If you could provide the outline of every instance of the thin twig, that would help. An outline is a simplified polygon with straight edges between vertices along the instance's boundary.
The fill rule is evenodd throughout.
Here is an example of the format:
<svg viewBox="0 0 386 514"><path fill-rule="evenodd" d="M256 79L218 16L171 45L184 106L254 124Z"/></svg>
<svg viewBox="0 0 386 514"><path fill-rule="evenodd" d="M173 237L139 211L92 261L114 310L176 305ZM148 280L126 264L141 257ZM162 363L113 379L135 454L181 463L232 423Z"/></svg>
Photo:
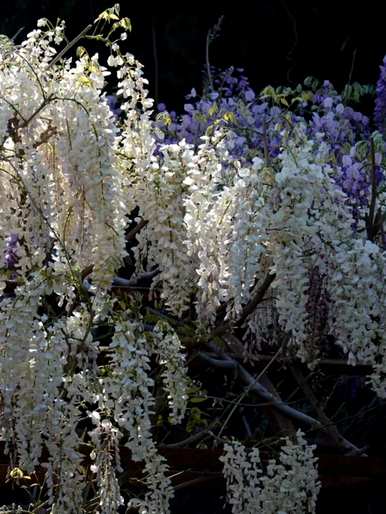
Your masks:
<svg viewBox="0 0 386 514"><path fill-rule="evenodd" d="M317 362L318 367L322 366L334 368L335 367L347 369L347 374L357 374L359 375L364 374L368 374L372 371L372 366L366 363L362 363L353 365L342 359L337 359L328 358L324 359L319 359ZM261 362L270 361L273 355L255 354L253 356L253 361L258 363L259 361ZM277 362L286 364L290 364L295 362L294 358L289 356L281 356L277 358ZM242 358L243 356L239 351L238 353L236 349L235 353L229 353L229 356L237 358Z"/></svg>
<svg viewBox="0 0 386 514"><path fill-rule="evenodd" d="M221 473L213 476L206 476L200 477L181 483L174 486L174 491L180 490L189 487L208 482L208 481L217 480L221 477L222 477Z"/></svg>
<svg viewBox="0 0 386 514"><path fill-rule="evenodd" d="M214 421L206 428L197 433L193 434L182 440L175 443L166 444L162 444L162 447L169 448L176 448L185 447L190 444L198 441L204 438L208 435L209 435L211 431L219 422L217 419Z"/></svg>
<svg viewBox="0 0 386 514"><path fill-rule="evenodd" d="M246 319L249 315L253 313L259 303L263 300L266 293L272 283L275 279L276 275L271 273L268 273L265 278L263 282L252 299L250 300L244 308L242 313L238 321L237 320L237 325L241 325Z"/></svg>
<svg viewBox="0 0 386 514"><path fill-rule="evenodd" d="M129 279L127 279L120 277L114 277L112 281L112 287L135 287L139 286L142 281L151 281L154 277L160 273L160 269L156 269L151 271L141 273Z"/></svg>
<svg viewBox="0 0 386 514"><path fill-rule="evenodd" d="M47 69L48 69L55 65L73 46L80 40L91 30L92 26L92 24L90 24L86 27L71 41L52 59L48 65Z"/></svg>
<svg viewBox="0 0 386 514"><path fill-rule="evenodd" d="M354 70L355 63L357 52L357 48L355 48L352 55L351 65L348 78L348 84L351 84L353 74Z"/></svg>
<svg viewBox="0 0 386 514"><path fill-rule="evenodd" d="M141 220L134 228L129 231L126 237L126 240L129 241L133 240L136 235L148 224L148 220L142 219Z"/></svg>
<svg viewBox="0 0 386 514"><path fill-rule="evenodd" d="M176 448L185 447L190 444L198 441L207 436L210 430L208 427L207 429L203 430L175 443L161 445L161 447L166 448Z"/></svg>
<svg viewBox="0 0 386 514"><path fill-rule="evenodd" d="M370 241L373 241L376 235L375 225L374 223L377 195L376 172L375 151L373 138L370 138L370 152L371 166L370 170L371 190L371 197L368 217L366 221L367 229L367 236Z"/></svg>
<svg viewBox="0 0 386 514"><path fill-rule="evenodd" d="M216 367L224 368L229 369L234 369L237 367L236 362L232 362L232 361L214 358L210 356L207 352L198 352L196 355L210 364Z"/></svg>
<svg viewBox="0 0 386 514"><path fill-rule="evenodd" d="M352 443L342 436L339 432L336 426L325 413L324 411L298 365L293 365L290 366L292 374L314 409L325 428L324 429L328 434L337 446L340 446L344 448L354 455L362 454L362 451Z"/></svg>
<svg viewBox="0 0 386 514"><path fill-rule="evenodd" d="M220 357L225 357L225 361L234 362L237 367L241 379L246 383L247 387L240 397L240 401L250 392L254 392L267 401L271 402L273 406L285 415L291 418L308 425L314 429L321 430L325 430L330 427L335 425L325 416L322 421L316 419L290 406L285 401L280 401L261 384L259 380L276 359L282 348L280 347L278 351L267 364L267 365L255 379L239 362L225 354L222 350L217 349L217 352ZM363 451L357 447L338 433L337 432L334 441L337 445L343 448L351 454L363 455ZM224 423L218 435L220 437L226 425L240 403L236 403ZM212 350L216 350L216 345L212 342L210 346Z"/></svg>
<svg viewBox="0 0 386 514"><path fill-rule="evenodd" d="M252 380L248 382L248 386L240 396L238 401L235 404L228 415L219 432L218 437L220 437L226 426L241 402L248 393L253 390L261 388L261 390L266 396L260 395L265 399L269 401L276 402L277 400L262 386L258 382L259 378L265 373L277 357L282 350L281 346L276 354L272 358L271 360L259 374L256 380L250 375L248 373L238 362L231 358L225 355L225 360L229 362L233 362L238 370L241 377L244 370ZM217 348L217 352L220 356L224 356L224 352ZM216 346L212 343L210 343L211 347L212 348L216 349Z"/></svg>
<svg viewBox="0 0 386 514"><path fill-rule="evenodd" d="M293 70L295 66L294 57L293 57L298 45L299 39L297 23L296 17L293 13L288 6L286 0L281 0L281 4L285 11L289 19L292 26L292 30L294 38L292 45L287 54L286 58L289 64L289 68L287 69L287 73L286 77L288 82L291 82L291 75Z"/></svg>
<svg viewBox="0 0 386 514"><path fill-rule="evenodd" d="M288 416L284 416L282 413L273 407L269 409L278 426L283 434L295 434L296 430L294 425L292 421ZM264 374L261 378L260 383L279 401L283 401L279 394L276 388L267 375L268 374Z"/></svg>
<svg viewBox="0 0 386 514"><path fill-rule="evenodd" d="M267 291L275 279L276 274L268 273L265 278L263 282L256 292L252 299L247 303L242 312L238 320L234 324L236 326L241 326L250 314L252 314L256 308L258 304L262 302ZM212 339L213 337L220 336L227 332L231 330L232 324L228 322L224 322L213 330L208 339Z"/></svg>
<svg viewBox="0 0 386 514"><path fill-rule="evenodd" d="M159 77L158 62L157 41L156 36L155 19L153 15L152 20L152 48L153 52L154 72L154 96L155 104L159 103L158 102L159 94Z"/></svg>

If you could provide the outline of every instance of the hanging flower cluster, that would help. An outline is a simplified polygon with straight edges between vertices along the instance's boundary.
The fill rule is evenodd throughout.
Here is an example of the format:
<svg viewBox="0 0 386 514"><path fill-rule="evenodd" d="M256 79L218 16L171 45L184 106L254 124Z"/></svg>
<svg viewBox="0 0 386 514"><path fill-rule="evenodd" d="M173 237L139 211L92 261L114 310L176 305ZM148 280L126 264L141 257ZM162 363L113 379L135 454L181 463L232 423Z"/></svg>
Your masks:
<svg viewBox="0 0 386 514"><path fill-rule="evenodd" d="M105 42L110 52L106 66L80 46L75 60L58 51L64 40L64 24L42 20L19 47L8 41L0 47L0 254L0 430L12 467L31 474L39 466L45 467L48 507L52 514L78 513L89 501L99 514L117 514L123 507L133 507L143 514L169 514L173 490L167 462L158 449L155 426L166 410L170 430L183 430L189 405L188 348L210 343L225 329L243 337L278 346L285 340L286 357L299 358L311 367L335 345L351 364L367 364L373 368L368 381L380 397L386 397L385 282L386 260L383 224L386 201L384 187L385 144L381 133L371 133L368 118L348 107L328 82L308 90L267 90L256 96L244 75L234 77L234 69L221 74L201 99L192 91L182 119L163 110L154 122L142 66L119 46L130 25L116 6L104 12L95 23L113 22L108 36L89 35ZM312 448L298 431L296 444L287 439L278 459L263 469L258 449L248 452L241 443L225 444L224 471L233 513L314 512L319 486ZM129 449L131 460L142 463L145 492L128 496L123 486L122 446ZM203 354L207 361L229 369L239 364L220 350L217 355ZM107 92L112 75L118 82L119 111L114 112ZM90 490L83 454L88 451L94 494ZM240 375L261 391L246 369ZM378 97L376 123L383 109ZM377 94L383 95L381 76ZM264 398L274 397L263 388Z"/></svg>
<svg viewBox="0 0 386 514"><path fill-rule="evenodd" d="M153 381L150 377L151 347L137 321L127 322L127 306L119 311L107 292L127 253L125 235L127 215L136 199L128 189L133 187L130 166L143 167L152 141L147 111L150 105L140 67L131 55L121 55L118 44L114 43L108 65L117 67L122 96L129 100L121 107L126 121L119 130L104 91L109 70L101 65L97 54L90 58L83 48L77 61L60 57L57 47L63 40L64 23L53 26L46 20L42 20L21 46L6 45L0 50L1 116L0 167L1 222L0 231L1 251L5 260L0 272L3 294L0 304L0 368L1 432L12 466L31 474L39 464L45 467L48 499L52 513L76 513L90 499L86 489L86 476L80 449L86 438L90 443L100 514L116 513L124 501L120 491L119 476L121 472L119 445L127 444L133 460L144 461L148 494L141 502L146 512L168 512L172 491L164 460L158 453L152 437L152 418L154 414ZM158 333L160 355L182 364L181 346L175 336L167 331ZM113 318L114 332L110 344L104 347L94 338L97 327ZM175 423L183 418L185 394L175 400L170 397ZM173 385L170 370L164 374L169 395L182 393ZM91 297L82 283L86 276L92 285ZM82 427L87 416L92 424L86 432ZM116 7L105 12L114 20ZM173 348L163 341L163 335L174 342ZM99 363L101 352L107 360L105 366ZM144 111L137 115L140 100Z"/></svg>
<svg viewBox="0 0 386 514"><path fill-rule="evenodd" d="M232 508L232 513L252 514L256 512L264 514L292 513L307 514L315 513L316 502L320 487L316 465L316 459L313 454L314 447L308 446L301 431L297 431L295 443L287 438L280 452L278 460L270 460L264 469L259 450L255 447L249 450L237 441L224 445L224 454L220 459L224 464L224 474L227 484L228 501Z"/></svg>

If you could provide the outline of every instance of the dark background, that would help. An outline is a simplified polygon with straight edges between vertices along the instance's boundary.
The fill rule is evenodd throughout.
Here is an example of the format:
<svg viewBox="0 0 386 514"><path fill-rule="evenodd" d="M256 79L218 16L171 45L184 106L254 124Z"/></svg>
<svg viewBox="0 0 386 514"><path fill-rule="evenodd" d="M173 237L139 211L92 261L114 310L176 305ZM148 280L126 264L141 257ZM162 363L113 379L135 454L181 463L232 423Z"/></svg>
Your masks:
<svg viewBox="0 0 386 514"><path fill-rule="evenodd" d="M184 96L193 86L200 90L205 59L206 34L223 14L222 32L210 48L210 64L221 67L233 65L244 68L254 88L258 89L267 85L288 85L302 82L306 76L311 75L323 80L328 79L339 89L350 80L374 84L377 78L379 66L386 51L385 22L381 10L383 1L358 2L319 0L275 0L216 2L157 2L121 0L121 14L131 18L133 29L125 45L145 66L145 72L150 81L151 94L158 101L164 101L171 107L181 107ZM105 8L113 5L114 0L0 0L0 32L12 37L21 27L25 27L15 41L19 42L34 27L37 19L44 16L54 20L58 17L67 20L69 36L73 37Z"/></svg>

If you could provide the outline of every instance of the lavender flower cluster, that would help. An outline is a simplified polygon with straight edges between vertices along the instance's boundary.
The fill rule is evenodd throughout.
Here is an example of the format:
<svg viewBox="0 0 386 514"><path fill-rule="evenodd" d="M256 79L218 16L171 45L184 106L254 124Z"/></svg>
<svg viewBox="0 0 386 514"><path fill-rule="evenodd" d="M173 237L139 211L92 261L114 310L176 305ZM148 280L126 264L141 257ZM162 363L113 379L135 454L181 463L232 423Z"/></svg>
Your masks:
<svg viewBox="0 0 386 514"><path fill-rule="evenodd" d="M194 87L187 96L183 115L178 115L175 111L167 112L165 104L158 104L159 114L157 118L157 123L163 135L162 143L174 143L184 139L189 143L196 146L200 144L201 138L210 127L224 125L234 131L234 137L228 142L231 153L234 157L246 159L250 161L259 154L261 149L266 147L270 157L277 157L280 147L280 135L281 109L258 98L252 89L242 69L231 67L223 71L213 69L214 79L214 89L206 88L200 97ZM297 121L294 115L292 121Z"/></svg>
<svg viewBox="0 0 386 514"><path fill-rule="evenodd" d="M385 137L386 134L386 55L380 68L380 75L377 83L376 92L376 97L374 117L375 122L378 129Z"/></svg>

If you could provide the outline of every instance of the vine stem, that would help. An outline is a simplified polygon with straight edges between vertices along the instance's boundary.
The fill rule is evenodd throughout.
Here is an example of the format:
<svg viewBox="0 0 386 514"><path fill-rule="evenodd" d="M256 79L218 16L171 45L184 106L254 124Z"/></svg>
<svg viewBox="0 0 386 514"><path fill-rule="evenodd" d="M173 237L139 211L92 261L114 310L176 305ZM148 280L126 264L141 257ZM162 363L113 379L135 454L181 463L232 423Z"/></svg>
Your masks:
<svg viewBox="0 0 386 514"><path fill-rule="evenodd" d="M92 26L92 24L90 24L87 26L72 40L52 59L48 65L47 69L48 69L55 65L72 47L76 45L78 41L79 41L91 30Z"/></svg>

